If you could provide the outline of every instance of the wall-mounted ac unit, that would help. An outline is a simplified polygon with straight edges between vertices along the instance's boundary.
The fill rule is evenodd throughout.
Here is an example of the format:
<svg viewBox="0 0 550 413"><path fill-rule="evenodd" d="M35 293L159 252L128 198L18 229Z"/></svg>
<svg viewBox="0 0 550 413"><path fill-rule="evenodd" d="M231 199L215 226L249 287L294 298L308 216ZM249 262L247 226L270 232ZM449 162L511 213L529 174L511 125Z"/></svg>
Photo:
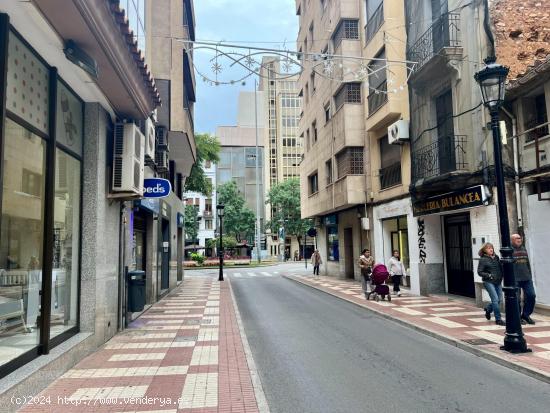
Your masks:
<svg viewBox="0 0 550 413"><path fill-rule="evenodd" d="M112 191L116 193L125 193L142 196L143 194L144 168L144 160L145 140L144 136L136 125L132 123L116 123L114 130L114 143L113 172Z"/></svg>
<svg viewBox="0 0 550 413"><path fill-rule="evenodd" d="M409 140L409 121L405 120L399 120L394 123L388 127L388 144L403 144L404 142Z"/></svg>
<svg viewBox="0 0 550 413"><path fill-rule="evenodd" d="M145 158L146 162L149 161L154 161L155 155L156 140L155 133L155 125L151 119L147 119L145 122Z"/></svg>
<svg viewBox="0 0 550 413"><path fill-rule="evenodd" d="M168 155L169 149L168 145L162 146L158 145L156 150L155 153L155 161L156 167L158 172L167 172L169 168L169 159Z"/></svg>

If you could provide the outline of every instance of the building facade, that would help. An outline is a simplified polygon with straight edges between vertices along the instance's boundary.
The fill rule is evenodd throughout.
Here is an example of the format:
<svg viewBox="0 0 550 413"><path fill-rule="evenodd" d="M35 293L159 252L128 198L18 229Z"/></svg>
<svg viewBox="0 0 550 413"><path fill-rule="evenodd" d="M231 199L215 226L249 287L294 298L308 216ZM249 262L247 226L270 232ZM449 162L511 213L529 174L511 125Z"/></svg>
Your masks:
<svg viewBox="0 0 550 413"><path fill-rule="evenodd" d="M123 121L135 123L134 130L144 132L147 121L162 101L125 17L125 11L115 3L101 0L65 2L62 14L54 1L3 2L0 8L0 175L2 184L0 234L0 411L11 411L11 397L35 394L89 353L123 329L132 317L128 303L127 269L137 268L136 259L139 254L150 254L147 277L157 278L158 257L150 246L155 233L152 229L138 246L134 230L139 226L134 212L139 207L136 194L115 192L115 133ZM159 204L158 214L176 221L176 211ZM149 166L147 174L157 175L157 171ZM176 285L176 273L167 284ZM134 175L135 168L121 173ZM123 146L135 140L123 140ZM174 252L178 249L169 243Z"/></svg>
<svg viewBox="0 0 550 413"><path fill-rule="evenodd" d="M299 178L299 166L303 153L303 136L298 136L298 126L301 110L301 99L298 95L297 75L290 76L285 74L281 67L280 57L264 57L260 73L259 90L263 92L263 110L265 114L264 124L266 125L263 140L267 158L264 167L264 182L267 195L273 186L291 178ZM299 250L299 244L296 236L290 236L280 239L279 234L272 234L269 229L266 237L267 251L270 256L282 256L286 250L293 252ZM272 216L271 206L265 205L265 212L266 220L271 220Z"/></svg>

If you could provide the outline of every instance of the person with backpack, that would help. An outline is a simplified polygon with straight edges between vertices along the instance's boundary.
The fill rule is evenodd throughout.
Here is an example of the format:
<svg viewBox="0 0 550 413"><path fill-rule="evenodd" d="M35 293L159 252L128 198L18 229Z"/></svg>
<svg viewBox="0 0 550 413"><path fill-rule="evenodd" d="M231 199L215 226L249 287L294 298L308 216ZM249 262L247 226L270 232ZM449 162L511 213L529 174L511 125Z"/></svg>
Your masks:
<svg viewBox="0 0 550 413"><path fill-rule="evenodd" d="M495 254L493 244L485 242L479 251L480 258L477 271L483 281L484 286L490 297L491 301L485 308L485 316L487 320L491 320L491 313L494 313L495 319L495 324L502 326L506 323L501 319L500 307L502 291L502 270L499 257Z"/></svg>
<svg viewBox="0 0 550 413"><path fill-rule="evenodd" d="M368 292L370 280L371 275L374 264L374 260L370 253L369 249L363 249L361 254L358 260L358 265L360 269L361 274L362 286L363 291L366 297L368 296Z"/></svg>

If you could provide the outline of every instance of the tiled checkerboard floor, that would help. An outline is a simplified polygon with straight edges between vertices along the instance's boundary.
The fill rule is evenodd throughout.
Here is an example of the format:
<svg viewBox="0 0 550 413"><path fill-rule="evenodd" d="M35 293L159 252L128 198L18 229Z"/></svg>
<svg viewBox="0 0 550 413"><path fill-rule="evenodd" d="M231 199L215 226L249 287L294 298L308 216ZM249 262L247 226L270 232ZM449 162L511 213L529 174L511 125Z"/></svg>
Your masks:
<svg viewBox="0 0 550 413"><path fill-rule="evenodd" d="M503 342L505 328L494 324L494 319L487 321L483 309L463 301L445 296L416 296L406 293L400 297L392 296L391 302L366 300L360 282L336 279L332 277L294 276L288 276L291 278L349 301L357 303L436 334L443 335L454 340L468 343L467 340L484 339L485 344L477 344L476 347L483 351L488 352L508 362L513 363L525 368L536 370L544 375L550 377L550 317L537 314L532 315L536 325L522 325L525 338L532 353L517 355L510 354L499 349Z"/></svg>
<svg viewBox="0 0 550 413"><path fill-rule="evenodd" d="M182 412L203 413L239 412L246 413L259 412L238 326L228 281L221 283L211 277L190 276L172 293L154 305L131 325L125 332L117 335L100 349L82 361L53 383L39 395L40 404L23 406L20 412L119 412L178 413Z"/></svg>

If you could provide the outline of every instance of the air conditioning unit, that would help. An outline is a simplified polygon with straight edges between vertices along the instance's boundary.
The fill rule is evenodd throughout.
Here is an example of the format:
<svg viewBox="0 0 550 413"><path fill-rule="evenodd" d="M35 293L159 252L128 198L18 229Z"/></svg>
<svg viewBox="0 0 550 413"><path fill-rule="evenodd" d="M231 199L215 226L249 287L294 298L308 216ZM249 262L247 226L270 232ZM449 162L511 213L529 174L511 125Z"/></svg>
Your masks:
<svg viewBox="0 0 550 413"><path fill-rule="evenodd" d="M151 119L147 119L145 122L145 158L146 162L149 161L154 161L155 155L156 138L155 135L155 125Z"/></svg>
<svg viewBox="0 0 550 413"><path fill-rule="evenodd" d="M394 123L388 127L388 144L403 144L404 142L409 140L409 121L405 120L399 120Z"/></svg>
<svg viewBox="0 0 550 413"><path fill-rule="evenodd" d="M155 152L155 162L157 169L157 171L162 172L167 172L169 168L169 159L168 155L169 149L168 145L162 147L158 146Z"/></svg>
<svg viewBox="0 0 550 413"><path fill-rule="evenodd" d="M118 193L125 193L142 196L143 195L144 165L145 137L134 123L116 123L114 130L114 143L113 172L112 191Z"/></svg>

